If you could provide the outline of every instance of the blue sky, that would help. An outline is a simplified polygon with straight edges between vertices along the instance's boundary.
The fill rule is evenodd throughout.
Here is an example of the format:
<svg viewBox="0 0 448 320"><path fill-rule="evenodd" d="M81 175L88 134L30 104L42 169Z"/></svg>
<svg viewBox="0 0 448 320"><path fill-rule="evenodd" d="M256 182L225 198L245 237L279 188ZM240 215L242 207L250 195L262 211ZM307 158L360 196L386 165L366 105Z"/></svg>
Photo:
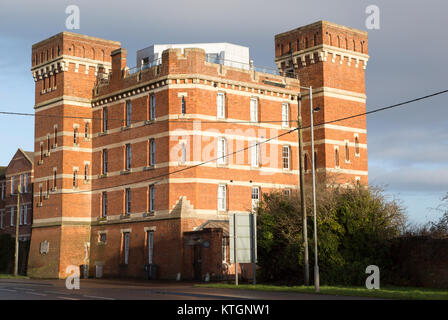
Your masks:
<svg viewBox="0 0 448 320"><path fill-rule="evenodd" d="M448 88L446 80L447 69L444 58L448 45L444 27L448 3L438 0L416 1L404 0L386 1L340 0L291 1L287 0L267 1L227 1L218 3L201 0L156 2L128 0L125 7L120 2L104 1L48 1L2 0L0 6L0 111L33 112L34 98L34 83L30 71L30 53L32 44L65 30L65 7L74 4L80 7L81 29L75 32L120 41L129 53L128 66L135 66L135 52L154 43L228 42L249 46L256 65L274 67L274 35L319 20L325 20L365 30L366 6L374 4L380 8L380 30L369 30L369 53L371 57L367 67L366 79L367 93L367 109L370 110ZM368 116L369 181L373 184L385 186L389 195L402 199L412 221L421 222L438 217L440 213L433 210L448 191L448 94L422 102ZM6 165L19 146L26 150L33 149L34 118L0 115L0 131L3 137L0 164Z"/></svg>

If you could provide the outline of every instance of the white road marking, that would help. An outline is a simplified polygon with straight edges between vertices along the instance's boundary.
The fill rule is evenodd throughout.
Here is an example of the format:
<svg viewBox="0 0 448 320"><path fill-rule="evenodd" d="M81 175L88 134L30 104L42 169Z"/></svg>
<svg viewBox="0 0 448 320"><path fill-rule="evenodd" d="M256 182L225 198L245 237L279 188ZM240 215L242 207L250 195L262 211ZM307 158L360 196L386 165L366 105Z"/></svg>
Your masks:
<svg viewBox="0 0 448 320"><path fill-rule="evenodd" d="M70 293L61 292L53 291L44 291L47 293L53 294L66 295L70 295Z"/></svg>
<svg viewBox="0 0 448 320"><path fill-rule="evenodd" d="M116 300L113 298L106 297L96 296L84 295L84 297L93 298L99 299L112 300Z"/></svg>
<svg viewBox="0 0 448 320"><path fill-rule="evenodd" d="M56 297L60 299L71 300L81 300L77 298L66 297Z"/></svg>
<svg viewBox="0 0 448 320"><path fill-rule="evenodd" d="M26 293L40 296L47 296L47 294L39 293L32 292L28 292Z"/></svg>
<svg viewBox="0 0 448 320"><path fill-rule="evenodd" d="M0 288L0 290L11 292L17 292L17 290L8 289Z"/></svg>

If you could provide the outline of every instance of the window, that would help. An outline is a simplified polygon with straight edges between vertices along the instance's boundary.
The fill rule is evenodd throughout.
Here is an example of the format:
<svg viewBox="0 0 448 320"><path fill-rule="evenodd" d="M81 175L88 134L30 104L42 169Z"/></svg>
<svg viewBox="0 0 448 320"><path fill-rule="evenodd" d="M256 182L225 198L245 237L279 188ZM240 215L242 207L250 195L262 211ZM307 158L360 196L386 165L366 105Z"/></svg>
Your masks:
<svg viewBox="0 0 448 320"><path fill-rule="evenodd" d="M54 170L53 177L54 175L53 180L53 187L56 191L57 183L57 170Z"/></svg>
<svg viewBox="0 0 448 320"><path fill-rule="evenodd" d="M149 165L151 166L155 165L155 140L153 139L151 139L149 145Z"/></svg>
<svg viewBox="0 0 448 320"><path fill-rule="evenodd" d="M1 199L4 200L5 196L5 184L3 181L1 184Z"/></svg>
<svg viewBox="0 0 448 320"><path fill-rule="evenodd" d="M128 232L123 232L123 262L126 266L128 264L129 256L129 251L130 233Z"/></svg>
<svg viewBox="0 0 448 320"><path fill-rule="evenodd" d="M339 149L337 148L335 148L335 167L338 168L339 168L340 165L339 160Z"/></svg>
<svg viewBox="0 0 448 320"><path fill-rule="evenodd" d="M217 118L219 118L221 119L225 118L225 94L220 92L217 95Z"/></svg>
<svg viewBox="0 0 448 320"><path fill-rule="evenodd" d="M226 150L226 142L225 138L219 138L218 141L217 160L218 164L225 164L226 162L226 156L225 158Z"/></svg>
<svg viewBox="0 0 448 320"><path fill-rule="evenodd" d="M126 101L126 111L125 118L126 126L130 126L131 125L132 111L132 105L130 100Z"/></svg>
<svg viewBox="0 0 448 320"><path fill-rule="evenodd" d="M314 152L314 167L316 170L317 166L317 152Z"/></svg>
<svg viewBox="0 0 448 320"><path fill-rule="evenodd" d="M50 179L47 179L46 181L46 185L47 199L50 193Z"/></svg>
<svg viewBox="0 0 448 320"><path fill-rule="evenodd" d="M107 233L103 232L105 233L100 233L99 236L99 240L98 238L99 243L104 244L108 243L107 242Z"/></svg>
<svg viewBox="0 0 448 320"><path fill-rule="evenodd" d="M23 223L24 225L28 224L28 207L29 206L25 205L23 207Z"/></svg>
<svg viewBox="0 0 448 320"><path fill-rule="evenodd" d="M290 168L290 147L288 146L283 146L282 150L283 168L284 169L289 170Z"/></svg>
<svg viewBox="0 0 448 320"><path fill-rule="evenodd" d="M108 109L105 107L104 109L103 107L102 114L103 112L102 117L102 122L103 132L106 132L108 129Z"/></svg>
<svg viewBox="0 0 448 320"><path fill-rule="evenodd" d="M131 189L129 188L128 187L125 191L125 213L126 215L130 214L131 210Z"/></svg>
<svg viewBox="0 0 448 320"><path fill-rule="evenodd" d="M148 263L151 264L153 263L153 257L154 239L154 231L150 230L151 231L147 231L147 239L148 257Z"/></svg>
<svg viewBox="0 0 448 320"><path fill-rule="evenodd" d="M107 149L103 149L102 154L102 174L107 174L108 170L108 154Z"/></svg>
<svg viewBox="0 0 448 320"><path fill-rule="evenodd" d="M254 167L258 167L259 165L259 146L255 141L252 145L251 150L251 166Z"/></svg>
<svg viewBox="0 0 448 320"><path fill-rule="evenodd" d="M4 227L4 211L2 211L4 210L0 211L0 229L3 229Z"/></svg>
<svg viewBox="0 0 448 320"><path fill-rule="evenodd" d="M132 158L131 146L130 144L126 144L125 149L126 155L125 168L126 170L130 170L131 168L131 156Z"/></svg>
<svg viewBox="0 0 448 320"><path fill-rule="evenodd" d="M77 170L74 170L73 175L73 188L77 188L78 187L77 176Z"/></svg>
<svg viewBox="0 0 448 320"><path fill-rule="evenodd" d="M106 217L107 215L107 194L106 192L102 192L102 217Z"/></svg>
<svg viewBox="0 0 448 320"><path fill-rule="evenodd" d="M51 148L50 141L50 135L47 135L47 150L49 153Z"/></svg>
<svg viewBox="0 0 448 320"><path fill-rule="evenodd" d="M181 158L182 156L181 160L181 163L184 164L186 163L186 145L187 144L183 143L181 145L181 153L182 151Z"/></svg>
<svg viewBox="0 0 448 320"><path fill-rule="evenodd" d="M39 204L42 204L43 200L43 189L41 184L39 187Z"/></svg>
<svg viewBox="0 0 448 320"><path fill-rule="evenodd" d="M259 187L253 187L252 190L252 197L251 195L252 201L252 211L255 211L256 207L257 208L259 201L260 191Z"/></svg>
<svg viewBox="0 0 448 320"><path fill-rule="evenodd" d="M181 112L182 114L186 114L186 105L185 98L186 97L182 96L181 103Z"/></svg>
<svg viewBox="0 0 448 320"><path fill-rule="evenodd" d="M282 106L282 126L287 127L289 126L289 104L285 103L283 103Z"/></svg>
<svg viewBox="0 0 448 320"><path fill-rule="evenodd" d="M15 207L11 207L10 220L10 226L14 226L15 224L14 225L15 215Z"/></svg>
<svg viewBox="0 0 448 320"><path fill-rule="evenodd" d="M88 139L89 137L89 122L86 122L85 125L85 139Z"/></svg>
<svg viewBox="0 0 448 320"><path fill-rule="evenodd" d="M156 116L156 102L155 95L151 95L150 98L150 107L149 118L150 120L154 120Z"/></svg>
<svg viewBox="0 0 448 320"><path fill-rule="evenodd" d="M24 185L23 189L22 189L24 193L27 193L28 191L29 175L29 173L26 173L24 176Z"/></svg>
<svg viewBox="0 0 448 320"><path fill-rule="evenodd" d="M308 169L308 156L306 153L304 156L304 170L307 171Z"/></svg>
<svg viewBox="0 0 448 320"><path fill-rule="evenodd" d="M43 153L44 146L43 148L43 143L41 143L40 146L40 160L43 161L44 151Z"/></svg>
<svg viewBox="0 0 448 320"><path fill-rule="evenodd" d="M74 129L74 143L75 145L78 144L78 129L76 126Z"/></svg>
<svg viewBox="0 0 448 320"><path fill-rule="evenodd" d="M258 99L254 98L251 98L250 103L250 121L253 122L257 122L258 120Z"/></svg>
<svg viewBox="0 0 448 320"><path fill-rule="evenodd" d="M15 192L15 176L12 176L11 179L11 194L14 194Z"/></svg>
<svg viewBox="0 0 448 320"><path fill-rule="evenodd" d="M360 152L359 145L359 140L358 136L355 136L355 155L358 156L359 156Z"/></svg>
<svg viewBox="0 0 448 320"><path fill-rule="evenodd" d="M57 140L58 130L56 125L54 128L54 146L58 145L57 144Z"/></svg>
<svg viewBox="0 0 448 320"><path fill-rule="evenodd" d="M87 182L88 180L88 174L89 168L89 164L85 164L84 169L84 181Z"/></svg>
<svg viewBox="0 0 448 320"><path fill-rule="evenodd" d="M149 212L154 212L155 210L155 187L154 185L150 185L149 188Z"/></svg>
<svg viewBox="0 0 448 320"><path fill-rule="evenodd" d="M25 180L24 176L26 175L22 174L20 176L20 192L24 192L24 188L25 190L24 185Z"/></svg>
<svg viewBox="0 0 448 320"><path fill-rule="evenodd" d="M283 191L283 195L286 197L290 197L291 191L290 189L284 189Z"/></svg>
<svg viewBox="0 0 448 320"><path fill-rule="evenodd" d="M218 210L221 211L226 211L226 186L224 185L219 185L218 188Z"/></svg>
<svg viewBox="0 0 448 320"><path fill-rule="evenodd" d="M227 262L227 239L226 237L222 237L222 260L223 262Z"/></svg>
<svg viewBox="0 0 448 320"><path fill-rule="evenodd" d="M20 226L23 225L23 208L24 210L23 206L20 206L19 209L19 224Z"/></svg>
<svg viewBox="0 0 448 320"><path fill-rule="evenodd" d="M350 161L349 146L348 142L346 142L345 145L345 161L348 162Z"/></svg>

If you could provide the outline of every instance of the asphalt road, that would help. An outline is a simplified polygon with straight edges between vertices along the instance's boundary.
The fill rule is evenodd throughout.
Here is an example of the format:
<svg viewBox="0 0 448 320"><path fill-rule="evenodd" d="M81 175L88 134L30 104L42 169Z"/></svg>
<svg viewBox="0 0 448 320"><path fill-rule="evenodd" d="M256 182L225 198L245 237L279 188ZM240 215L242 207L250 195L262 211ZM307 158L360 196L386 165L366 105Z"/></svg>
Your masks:
<svg viewBox="0 0 448 320"><path fill-rule="evenodd" d="M81 279L79 290L70 290L66 288L64 280L18 280L0 279L0 300L255 300L359 300L364 300L367 298L323 295L307 294L284 292L267 292L246 290L204 288L194 287L194 283L172 282L140 282L90 279Z"/></svg>

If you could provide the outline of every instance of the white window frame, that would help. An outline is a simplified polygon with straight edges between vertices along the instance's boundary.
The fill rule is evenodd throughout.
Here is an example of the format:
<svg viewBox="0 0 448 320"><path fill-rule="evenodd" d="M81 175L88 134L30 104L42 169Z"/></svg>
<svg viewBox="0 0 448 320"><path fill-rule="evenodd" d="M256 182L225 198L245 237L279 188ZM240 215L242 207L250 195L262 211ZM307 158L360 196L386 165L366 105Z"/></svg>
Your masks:
<svg viewBox="0 0 448 320"><path fill-rule="evenodd" d="M155 139L150 139L149 144L149 164L150 166L154 166L155 164L156 151L155 146Z"/></svg>
<svg viewBox="0 0 448 320"><path fill-rule="evenodd" d="M103 149L102 152L102 174L107 174L108 170L108 151L107 149Z"/></svg>
<svg viewBox="0 0 448 320"><path fill-rule="evenodd" d="M155 211L155 185L153 184L149 186L149 200L148 209L151 213Z"/></svg>
<svg viewBox="0 0 448 320"><path fill-rule="evenodd" d="M2 182L1 185L1 199L4 200L5 196L5 191L6 187L5 182Z"/></svg>
<svg viewBox="0 0 448 320"><path fill-rule="evenodd" d="M131 126L132 118L132 104L131 100L127 100L125 103L125 114L126 118L125 125L126 127L130 127Z"/></svg>
<svg viewBox="0 0 448 320"><path fill-rule="evenodd" d="M153 263L154 244L154 230L148 230L147 233L147 237L148 255L148 263L151 264Z"/></svg>
<svg viewBox="0 0 448 320"><path fill-rule="evenodd" d="M4 227L4 220L5 212L4 210L0 210L0 229L3 229Z"/></svg>
<svg viewBox="0 0 448 320"><path fill-rule="evenodd" d="M251 200L252 212L254 212L256 207L257 207L260 200L260 187L252 187L251 192ZM256 197L256 198L254 197L255 195Z"/></svg>
<svg viewBox="0 0 448 320"><path fill-rule="evenodd" d="M10 226L15 226L15 207L13 207L15 206L11 207L10 216L11 220L10 222Z"/></svg>
<svg viewBox="0 0 448 320"><path fill-rule="evenodd" d="M350 144L348 140L344 140L344 155L345 163L350 163Z"/></svg>
<svg viewBox="0 0 448 320"><path fill-rule="evenodd" d="M11 176L11 194L15 194L14 190L15 184L15 176Z"/></svg>
<svg viewBox="0 0 448 320"><path fill-rule="evenodd" d="M123 232L123 245L124 263L126 265L128 265L129 261L130 242L130 232Z"/></svg>
<svg viewBox="0 0 448 320"><path fill-rule="evenodd" d="M132 151L131 144L126 144L125 147L125 170L130 170L132 165L131 160L132 162Z"/></svg>
<svg viewBox="0 0 448 320"><path fill-rule="evenodd" d="M287 171L291 170L291 147L288 145L283 145L282 148L282 169ZM287 167L285 167L285 156L284 152L285 148L287 151L287 159L286 157L287 163Z"/></svg>
<svg viewBox="0 0 448 320"><path fill-rule="evenodd" d="M225 93L221 92L218 92L217 95L217 118L220 119L225 119L226 115L225 108Z"/></svg>
<svg viewBox="0 0 448 320"><path fill-rule="evenodd" d="M360 149L359 136L358 134L354 134L355 147L354 148L355 152L354 153L355 157L360 157Z"/></svg>
<svg viewBox="0 0 448 320"><path fill-rule="evenodd" d="M156 99L154 94L151 94L149 100L150 98L150 109L149 120L154 120L156 117Z"/></svg>
<svg viewBox="0 0 448 320"><path fill-rule="evenodd" d="M107 131L108 129L108 108L106 107L105 106L102 110L102 119L103 133Z"/></svg>
<svg viewBox="0 0 448 320"><path fill-rule="evenodd" d="M131 194L131 188L126 188L125 191L125 214L128 215L131 213L131 199L132 201Z"/></svg>
<svg viewBox="0 0 448 320"><path fill-rule="evenodd" d="M224 184L219 184L218 187L218 211L225 211L227 210L226 206L227 200L226 198L227 194L226 185Z"/></svg>
<svg viewBox="0 0 448 320"><path fill-rule="evenodd" d="M285 127L289 127L289 103L282 103L282 126Z"/></svg>
<svg viewBox="0 0 448 320"><path fill-rule="evenodd" d="M251 98L250 101L250 121L253 122L258 122L258 98Z"/></svg>
<svg viewBox="0 0 448 320"><path fill-rule="evenodd" d="M107 217L107 208L108 210L107 203L107 192L102 192L101 199L102 208L101 209L101 216L103 217Z"/></svg>
<svg viewBox="0 0 448 320"><path fill-rule="evenodd" d="M260 146L257 141L254 141L251 146L250 151L251 149L251 167L258 168L260 165L260 159L259 155L260 151L259 146Z"/></svg>
<svg viewBox="0 0 448 320"><path fill-rule="evenodd" d="M335 146L334 149L335 164L335 168L338 169L340 168L340 153L339 146ZM336 161L336 153L338 156L338 161Z"/></svg>
<svg viewBox="0 0 448 320"><path fill-rule="evenodd" d="M217 164L220 165L225 165L227 162L227 158L225 157L227 149L226 140L224 137L219 137L217 143Z"/></svg>
<svg viewBox="0 0 448 320"><path fill-rule="evenodd" d="M181 145L181 164L185 164L186 162L186 146L185 142L182 142Z"/></svg>

